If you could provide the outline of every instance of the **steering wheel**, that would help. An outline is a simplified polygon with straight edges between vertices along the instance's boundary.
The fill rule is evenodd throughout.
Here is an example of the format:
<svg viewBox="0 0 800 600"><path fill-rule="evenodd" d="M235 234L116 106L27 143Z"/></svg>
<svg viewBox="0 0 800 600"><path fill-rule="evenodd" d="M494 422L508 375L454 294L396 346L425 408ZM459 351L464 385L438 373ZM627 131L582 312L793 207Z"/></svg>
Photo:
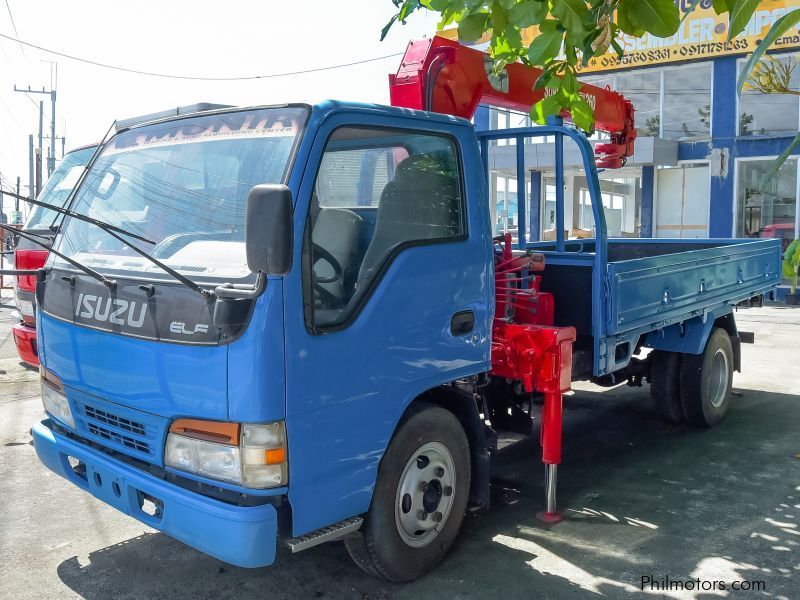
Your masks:
<svg viewBox="0 0 800 600"><path fill-rule="evenodd" d="M330 276L326 277L322 277L315 275L315 283L320 284L329 284L339 281L343 275L343 269L339 262L329 251L315 243L312 243L312 249L314 261L312 266L316 264L319 260L324 260L333 269L334 273Z"/></svg>

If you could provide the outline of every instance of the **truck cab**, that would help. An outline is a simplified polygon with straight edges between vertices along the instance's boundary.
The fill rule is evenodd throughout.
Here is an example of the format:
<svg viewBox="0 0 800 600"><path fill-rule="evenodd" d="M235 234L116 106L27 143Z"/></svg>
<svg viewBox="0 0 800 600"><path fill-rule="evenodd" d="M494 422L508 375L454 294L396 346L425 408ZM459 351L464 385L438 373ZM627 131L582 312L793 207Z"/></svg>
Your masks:
<svg viewBox="0 0 800 600"><path fill-rule="evenodd" d="M492 247L477 140L469 122L463 119L386 107L328 102L313 107L298 105L210 113L135 127L110 139L77 193L72 209L123 227L154 241L148 252L197 282L208 295L182 285L99 228L67 218L59 240L58 251L114 281L107 286L54 256L39 287L43 395L49 418L34 428L37 451L46 465L123 511L228 562L252 567L273 562L278 510L292 509L290 536L297 537L366 512L386 445L411 402L432 390L489 369L493 298ZM264 183L285 185L284 233L291 241L290 262L283 275L250 272L245 237L245 213L250 190ZM142 511L149 498L158 506L151 516ZM274 189L268 189L264 201L275 203Z"/></svg>

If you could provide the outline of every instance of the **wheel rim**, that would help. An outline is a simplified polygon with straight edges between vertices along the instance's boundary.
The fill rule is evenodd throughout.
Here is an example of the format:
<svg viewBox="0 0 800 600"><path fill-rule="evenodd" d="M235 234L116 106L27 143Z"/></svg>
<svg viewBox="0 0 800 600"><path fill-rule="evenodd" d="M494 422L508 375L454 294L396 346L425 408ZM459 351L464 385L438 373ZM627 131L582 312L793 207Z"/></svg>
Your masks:
<svg viewBox="0 0 800 600"><path fill-rule="evenodd" d="M453 458L447 447L438 442L427 442L418 448L410 457L402 473L397 490L395 506L396 527L403 542L411 547L418 548L428 545L437 537L446 523L452 507L455 492L456 478Z"/></svg>
<svg viewBox="0 0 800 600"><path fill-rule="evenodd" d="M709 386L708 388L711 404L714 408L718 408L724 403L727 393L729 374L729 368L727 355L722 349L718 349L713 357L709 377Z"/></svg>

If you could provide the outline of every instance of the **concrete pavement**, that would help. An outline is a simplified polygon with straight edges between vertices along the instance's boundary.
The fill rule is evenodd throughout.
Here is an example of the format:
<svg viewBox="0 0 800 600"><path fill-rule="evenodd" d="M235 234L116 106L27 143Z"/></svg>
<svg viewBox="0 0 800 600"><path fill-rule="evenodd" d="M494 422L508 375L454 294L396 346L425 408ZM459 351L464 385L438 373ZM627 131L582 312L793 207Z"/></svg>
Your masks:
<svg viewBox="0 0 800 600"><path fill-rule="evenodd" d="M546 599L660 597L673 598L800 598L800 310L776 307L738 311L739 328L756 332L756 344L743 346L745 373L735 375L735 403L723 425L710 431L662 424L651 412L647 387L604 389L583 385L567 399L563 463L559 475L559 503L566 511L568 520L549 528L534 518L543 505L543 470L536 445L527 441L506 450L493 471L493 509L467 517L455 549L436 571L410 585L391 585L365 575L351 563L342 544L336 542L292 556L283 551L274 567L249 571L220 563L126 517L70 485L40 466L30 443L29 426L42 416L36 372L19 366L9 334L9 308L0 310L0 598L292 598L535 598ZM640 589L643 576L663 583L664 578L725 582L726 590L663 592ZM731 583L745 580L764 590L730 591Z"/></svg>

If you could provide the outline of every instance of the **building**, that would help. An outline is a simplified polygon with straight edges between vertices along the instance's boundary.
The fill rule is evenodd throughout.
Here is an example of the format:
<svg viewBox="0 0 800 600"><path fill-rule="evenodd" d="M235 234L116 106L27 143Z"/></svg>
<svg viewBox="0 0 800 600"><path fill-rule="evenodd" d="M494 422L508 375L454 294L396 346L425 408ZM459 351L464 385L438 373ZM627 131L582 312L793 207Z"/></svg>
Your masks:
<svg viewBox="0 0 800 600"><path fill-rule="evenodd" d="M776 157L783 152L800 129L800 96L768 95L747 91L737 97L737 79L747 57L776 19L800 6L800 0L766 1L757 10L741 38L725 44L727 17L716 17L709 0L704 0L682 25L681 31L670 39L626 39L626 63L622 65L612 53L593 61L582 73L585 82L618 90L634 103L638 134L635 154L622 169L600 173L606 219L610 236L687 238L742 237L780 237L787 241L800 236L798 150L761 191L758 184ZM554 180L550 144L526 146L526 223L517 223L518 199L513 142L496 141L489 154L497 231L525 229L527 240L550 239L554 236ZM578 154L566 148L565 206L566 228L570 237L591 237L593 225L591 204ZM530 125L527 115L483 106L474 117L478 130ZM795 67L800 34L794 30L780 39L772 55L792 70L793 88L800 89L800 73Z"/></svg>

